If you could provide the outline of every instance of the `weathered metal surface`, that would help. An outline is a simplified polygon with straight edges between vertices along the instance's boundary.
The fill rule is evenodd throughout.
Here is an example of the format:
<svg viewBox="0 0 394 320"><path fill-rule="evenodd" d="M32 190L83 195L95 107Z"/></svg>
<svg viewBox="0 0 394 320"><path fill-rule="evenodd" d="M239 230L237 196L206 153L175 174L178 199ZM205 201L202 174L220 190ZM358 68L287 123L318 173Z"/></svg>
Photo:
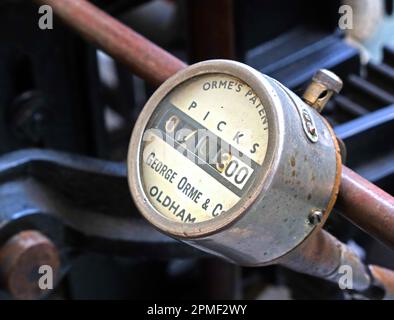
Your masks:
<svg viewBox="0 0 394 320"><path fill-rule="evenodd" d="M81 0L75 0L71 1L63 0L35 0L35 2L41 5L50 5L58 16L86 38L105 51L115 59L123 63L133 72L152 84L159 85L176 72L186 66L183 62L118 21L87 1Z"/></svg>
<svg viewBox="0 0 394 320"><path fill-rule="evenodd" d="M377 299L394 299L394 271L390 270L374 265L368 265L364 264L360 257L347 246L322 229L285 257L278 262L282 265L299 272L322 278L337 284L339 288L341 284L343 289L349 289L349 292L358 294L366 298ZM352 278L352 287L345 288L345 285L350 285L340 280L351 270Z"/></svg>
<svg viewBox="0 0 394 320"><path fill-rule="evenodd" d="M39 283L39 279L44 273L39 270L41 266L47 266L51 267L52 272L47 270L46 272L51 272L52 280L55 284L60 265L60 257L57 249L50 239L36 231L30 230L18 233L9 239L0 249L0 271L4 282L8 290L13 297L17 299L36 299L48 292L45 288L40 288Z"/></svg>
<svg viewBox="0 0 394 320"><path fill-rule="evenodd" d="M136 124L129 148L128 165L129 185L136 204L145 218L160 230L206 251L216 253L242 265L256 266L268 264L291 251L318 228L309 222L309 215L314 210L321 210L323 214L321 225L327 219L339 189L338 182L340 174L340 160L336 139L331 132L328 125L318 113L303 103L301 99L274 80L245 65L236 62L220 60L211 60L194 65L183 71L159 88L145 106ZM157 106L175 88L197 74L213 74L229 74L251 87L264 105L269 131L267 152L260 168L254 174L255 181L253 187L245 193L240 201L224 214L207 221L203 221L193 224L169 220L154 210L142 187L140 166L141 160L139 152L143 152L141 144L144 133ZM302 119L296 108L309 108L320 136L319 143L311 143L303 131Z"/></svg>
<svg viewBox="0 0 394 320"><path fill-rule="evenodd" d="M352 222L377 239L384 243L392 249L394 249L394 198L390 195L351 170L344 167L343 170L339 196L338 197L337 205L341 213Z"/></svg>
<svg viewBox="0 0 394 320"><path fill-rule="evenodd" d="M324 230L318 232L287 256L280 260L281 264L293 270L322 278L337 283L341 274L339 268L343 265L352 266L353 274L354 289L364 291L370 286L371 282L365 266L361 261L359 257L346 246Z"/></svg>

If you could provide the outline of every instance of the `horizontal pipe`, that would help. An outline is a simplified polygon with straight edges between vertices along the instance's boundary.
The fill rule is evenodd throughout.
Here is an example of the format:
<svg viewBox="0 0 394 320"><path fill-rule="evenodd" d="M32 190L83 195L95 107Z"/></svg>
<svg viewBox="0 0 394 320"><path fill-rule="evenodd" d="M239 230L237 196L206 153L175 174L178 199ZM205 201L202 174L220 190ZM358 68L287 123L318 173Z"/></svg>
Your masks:
<svg viewBox="0 0 394 320"><path fill-rule="evenodd" d="M362 177L347 167L343 167L340 189L337 201L337 207L342 214L353 223L375 238L379 240L394 250L394 198L390 195L378 187Z"/></svg>
<svg viewBox="0 0 394 320"><path fill-rule="evenodd" d="M51 6L55 14L61 18L64 22L78 32L85 38L103 50L110 55L116 60L124 64L134 73L154 85L159 85L178 71L186 67L186 64L177 58L137 33L87 1L83 0L33 0L40 5L47 5Z"/></svg>

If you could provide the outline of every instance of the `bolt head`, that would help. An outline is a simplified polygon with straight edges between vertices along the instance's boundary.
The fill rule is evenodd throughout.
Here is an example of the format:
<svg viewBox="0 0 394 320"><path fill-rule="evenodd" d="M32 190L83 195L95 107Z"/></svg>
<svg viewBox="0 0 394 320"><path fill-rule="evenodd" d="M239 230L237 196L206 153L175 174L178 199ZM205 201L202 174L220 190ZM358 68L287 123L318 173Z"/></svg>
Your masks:
<svg viewBox="0 0 394 320"><path fill-rule="evenodd" d="M308 220L311 225L316 225L320 223L323 219L324 213L323 215L323 211L314 209L315 210L312 210L308 217Z"/></svg>
<svg viewBox="0 0 394 320"><path fill-rule="evenodd" d="M328 70L324 69L321 69L317 71L313 77L312 81L318 83L322 84L326 89L326 90L330 90L336 93L339 93L342 89L343 85L343 81L334 73Z"/></svg>

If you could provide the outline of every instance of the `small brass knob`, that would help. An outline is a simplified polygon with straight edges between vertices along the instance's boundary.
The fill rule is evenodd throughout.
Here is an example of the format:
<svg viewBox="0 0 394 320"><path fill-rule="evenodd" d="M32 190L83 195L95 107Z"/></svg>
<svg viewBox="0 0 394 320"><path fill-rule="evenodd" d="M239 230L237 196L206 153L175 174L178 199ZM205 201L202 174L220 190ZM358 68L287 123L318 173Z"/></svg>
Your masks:
<svg viewBox="0 0 394 320"><path fill-rule="evenodd" d="M309 105L315 109L319 112L323 110L328 101L330 100L334 93L337 94L340 92L343 86L343 82L337 75L330 71L325 69L320 69L314 75L311 82L307 88L303 95L303 100Z"/></svg>

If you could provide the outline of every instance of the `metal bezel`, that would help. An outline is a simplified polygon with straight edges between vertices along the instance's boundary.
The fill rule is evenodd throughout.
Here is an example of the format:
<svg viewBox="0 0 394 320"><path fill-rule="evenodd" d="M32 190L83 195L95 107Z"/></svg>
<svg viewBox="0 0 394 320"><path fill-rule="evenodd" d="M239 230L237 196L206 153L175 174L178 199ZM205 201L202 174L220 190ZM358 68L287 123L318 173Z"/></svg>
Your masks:
<svg viewBox="0 0 394 320"><path fill-rule="evenodd" d="M220 231L230 226L244 215L257 199L269 186L275 174L278 163L277 153L283 143L280 133L283 129L283 113L280 101L274 89L267 80L260 73L248 66L241 63L227 60L210 60L195 64L177 73L160 86L147 102L135 125L130 142L127 161L129 186L133 199L143 216L159 230L174 237L185 239L201 238ZM211 73L221 73L231 75L246 83L257 95L264 106L269 126L269 133L267 151L260 173L253 184L254 188L246 198L240 200L233 208L218 217L210 220L191 224L173 221L165 217L152 206L146 196L141 182L140 171L140 151L143 134L152 114L163 99L175 88L182 83L194 77Z"/></svg>

